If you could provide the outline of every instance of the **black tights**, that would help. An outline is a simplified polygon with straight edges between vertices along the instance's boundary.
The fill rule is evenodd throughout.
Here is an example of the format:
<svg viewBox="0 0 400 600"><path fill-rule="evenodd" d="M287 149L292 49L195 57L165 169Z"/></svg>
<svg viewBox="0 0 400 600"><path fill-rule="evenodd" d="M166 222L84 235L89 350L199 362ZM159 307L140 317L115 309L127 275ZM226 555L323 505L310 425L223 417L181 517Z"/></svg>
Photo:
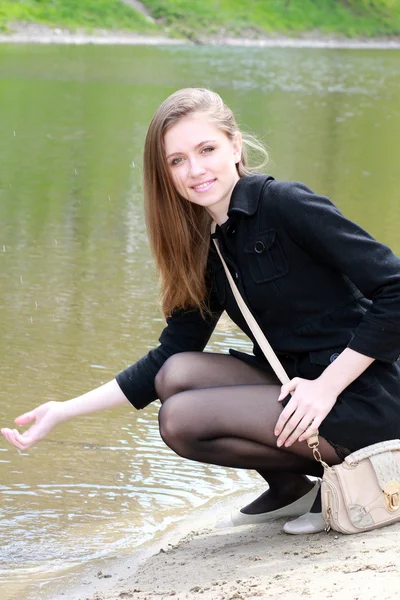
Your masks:
<svg viewBox="0 0 400 600"><path fill-rule="evenodd" d="M310 489L310 482L304 475L322 476L322 468L314 459L306 442L296 442L288 448L277 448L274 428L282 408L277 401L280 389L279 381L273 376L229 355L194 352L189 352L174 355L166 361L156 377L156 390L162 404L159 414L160 434L165 443L180 456L200 462L231 467L256 470L269 484L270 490L242 511L251 513L274 509L297 498ZM331 465L341 461L332 446L320 437L320 451L325 461Z"/></svg>

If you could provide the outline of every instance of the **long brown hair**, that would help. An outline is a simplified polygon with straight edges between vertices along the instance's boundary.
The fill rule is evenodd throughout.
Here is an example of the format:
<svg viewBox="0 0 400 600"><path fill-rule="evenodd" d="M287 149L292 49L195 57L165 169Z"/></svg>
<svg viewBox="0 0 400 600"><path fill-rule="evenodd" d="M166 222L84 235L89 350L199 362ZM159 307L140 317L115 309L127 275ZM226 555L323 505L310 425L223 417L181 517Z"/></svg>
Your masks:
<svg viewBox="0 0 400 600"><path fill-rule="evenodd" d="M217 93L201 88L186 88L178 91L170 96L160 105L151 122L147 133L144 150L144 191L146 222L150 245L159 272L161 285L161 302L164 315L169 316L174 309L199 308L203 314L208 308L205 300L206 292L205 272L209 248L211 216L204 208L186 200L175 189L169 172L165 154L164 139L166 131L184 117L196 112L206 113L212 122L231 139L239 129L232 112L223 102ZM246 146L262 153L266 164L267 153L254 137L244 134L241 160L236 166L240 177L252 172L248 165L248 154Z"/></svg>

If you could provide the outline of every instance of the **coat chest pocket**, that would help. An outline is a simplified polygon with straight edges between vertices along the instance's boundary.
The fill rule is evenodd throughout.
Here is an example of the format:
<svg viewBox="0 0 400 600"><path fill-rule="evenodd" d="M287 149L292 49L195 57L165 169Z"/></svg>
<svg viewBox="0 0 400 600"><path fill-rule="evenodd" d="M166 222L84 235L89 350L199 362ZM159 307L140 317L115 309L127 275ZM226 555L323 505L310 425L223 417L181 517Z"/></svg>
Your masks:
<svg viewBox="0 0 400 600"><path fill-rule="evenodd" d="M251 276L256 283L262 283L274 280L285 275L288 271L288 264L282 249L274 228L260 233L252 239L253 240L245 245L245 252Z"/></svg>

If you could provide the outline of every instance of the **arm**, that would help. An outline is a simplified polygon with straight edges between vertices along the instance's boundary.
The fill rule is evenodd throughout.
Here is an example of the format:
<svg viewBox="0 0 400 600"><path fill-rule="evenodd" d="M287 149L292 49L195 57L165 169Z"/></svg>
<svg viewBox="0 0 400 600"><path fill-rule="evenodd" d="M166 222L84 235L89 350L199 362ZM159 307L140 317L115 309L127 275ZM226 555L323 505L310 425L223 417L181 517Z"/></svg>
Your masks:
<svg viewBox="0 0 400 600"><path fill-rule="evenodd" d="M355 331L349 345L333 363L329 365L319 378L313 381L296 378L283 387L279 400L283 400L291 392L292 398L283 411L277 423L275 433L278 437L278 445L290 445L297 439L303 441L316 431L335 403L339 394L366 370L375 359L390 362L396 360L400 350L400 261L387 246L378 242L360 227L344 217L328 199L314 194L302 184L285 184L276 182L273 201L279 213L284 227L294 241L316 260L347 276L372 303Z"/></svg>
<svg viewBox="0 0 400 600"><path fill-rule="evenodd" d="M27 425L33 423L28 430L21 434L15 429L3 428L1 431L7 441L21 450L25 450L43 438L53 429L59 424L75 417L80 416L102 410L113 408L129 402L114 379L98 388L80 396L70 400L62 402L51 401L41 405L15 419L16 425L21 426Z"/></svg>
<svg viewBox="0 0 400 600"><path fill-rule="evenodd" d="M344 390L348 386L356 379L373 363L375 359L361 354L348 347L340 354L336 360L332 362L318 378L325 388L331 390L337 398Z"/></svg>
<svg viewBox="0 0 400 600"><path fill-rule="evenodd" d="M346 218L328 198L315 194L302 183L291 183L274 182L270 188L272 192L271 203L278 214L280 223L295 243L304 250L317 262L343 275L354 284L365 298L372 301L355 331L348 345L353 350L381 361L390 363L396 361L400 351L400 260L387 245L379 242L357 224Z"/></svg>
<svg viewBox="0 0 400 600"><path fill-rule="evenodd" d="M45 437L57 425L74 417L112 408L123 404L130 403L136 408L143 408L157 398L154 383L155 377L167 358L177 352L190 351L202 351L207 343L223 309L211 292L210 303L211 315L203 318L198 310L177 311L169 318L160 338L160 345L134 364L123 371L113 380L96 389L76 398L63 402L48 402L37 407L31 411L22 415L15 420L16 425L23 426L33 423L28 430L21 434L15 429L4 428L0 431L8 441L21 450L26 449Z"/></svg>
<svg viewBox="0 0 400 600"><path fill-rule="evenodd" d="M142 409L158 397L154 384L156 375L168 358L174 354L182 352L195 351L199 352L203 351L216 325L223 310L213 289L210 277L209 286L209 300L210 314L202 316L199 310L195 309L185 310L181 309L175 310L171 316L167 318L167 325L163 330L159 339L160 344L137 362L117 375L116 379L125 396L136 409Z"/></svg>

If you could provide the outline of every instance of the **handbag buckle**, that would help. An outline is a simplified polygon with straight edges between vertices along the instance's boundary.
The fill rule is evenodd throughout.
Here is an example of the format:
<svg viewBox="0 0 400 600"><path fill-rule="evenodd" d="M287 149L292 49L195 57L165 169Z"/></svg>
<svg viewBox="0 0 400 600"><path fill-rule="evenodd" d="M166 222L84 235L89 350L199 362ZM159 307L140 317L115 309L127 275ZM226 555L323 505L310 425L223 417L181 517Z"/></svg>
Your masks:
<svg viewBox="0 0 400 600"><path fill-rule="evenodd" d="M312 451L314 459L321 464L324 468L329 469L329 465L325 462L323 460L318 447L319 447L319 433L317 429L317 432L308 438L307 441L308 447L313 450Z"/></svg>
<svg viewBox="0 0 400 600"><path fill-rule="evenodd" d="M385 487L384 492L386 499L387 507L390 512L396 512L400 507L400 483L396 480L392 480L387 483Z"/></svg>

